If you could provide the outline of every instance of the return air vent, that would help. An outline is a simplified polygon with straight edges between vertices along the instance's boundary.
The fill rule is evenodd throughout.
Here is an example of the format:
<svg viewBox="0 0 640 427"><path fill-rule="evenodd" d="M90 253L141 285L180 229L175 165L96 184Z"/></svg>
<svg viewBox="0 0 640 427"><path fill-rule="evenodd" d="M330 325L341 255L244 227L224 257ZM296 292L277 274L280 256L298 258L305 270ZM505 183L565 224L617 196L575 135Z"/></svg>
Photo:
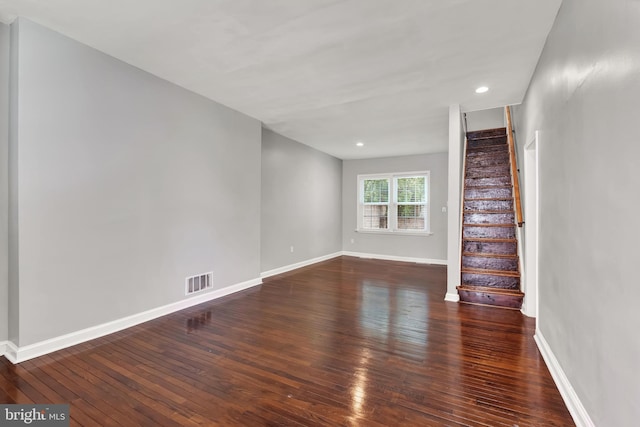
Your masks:
<svg viewBox="0 0 640 427"><path fill-rule="evenodd" d="M188 295L202 291L212 287L212 272L202 274L189 277L188 276L185 280L186 295Z"/></svg>

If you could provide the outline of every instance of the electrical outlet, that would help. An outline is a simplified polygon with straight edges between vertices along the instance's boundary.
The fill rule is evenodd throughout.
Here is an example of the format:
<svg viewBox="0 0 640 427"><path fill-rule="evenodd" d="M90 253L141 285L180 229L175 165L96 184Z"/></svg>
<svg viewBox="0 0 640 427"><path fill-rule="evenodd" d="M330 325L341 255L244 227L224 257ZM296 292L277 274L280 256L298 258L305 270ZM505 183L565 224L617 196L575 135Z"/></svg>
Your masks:
<svg viewBox="0 0 640 427"><path fill-rule="evenodd" d="M291 246L290 248L290 252L293 253L294 251L294 246Z"/></svg>
<svg viewBox="0 0 640 427"><path fill-rule="evenodd" d="M351 245L352 244L356 243L355 242L355 241L352 237L350 240Z"/></svg>

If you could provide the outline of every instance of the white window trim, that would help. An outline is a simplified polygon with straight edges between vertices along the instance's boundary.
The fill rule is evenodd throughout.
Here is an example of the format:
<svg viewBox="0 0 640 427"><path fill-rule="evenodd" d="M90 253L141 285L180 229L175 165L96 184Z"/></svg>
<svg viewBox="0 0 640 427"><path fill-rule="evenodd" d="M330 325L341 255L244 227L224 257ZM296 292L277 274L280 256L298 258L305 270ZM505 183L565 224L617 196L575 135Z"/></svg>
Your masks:
<svg viewBox="0 0 640 427"><path fill-rule="evenodd" d="M357 225L356 232L361 233L392 235L427 236L433 234L430 227L431 217L430 202L431 194L430 171L413 171L409 172L390 173L376 174L357 174ZM426 202L424 203L426 213L425 230L403 230L397 229L397 194L395 190L397 178L412 177L413 176L425 176L426 180ZM381 203L379 204L389 206L388 229L368 229L362 227L364 204L364 181L368 179L385 179L389 180L389 203ZM423 203L415 203L421 205Z"/></svg>

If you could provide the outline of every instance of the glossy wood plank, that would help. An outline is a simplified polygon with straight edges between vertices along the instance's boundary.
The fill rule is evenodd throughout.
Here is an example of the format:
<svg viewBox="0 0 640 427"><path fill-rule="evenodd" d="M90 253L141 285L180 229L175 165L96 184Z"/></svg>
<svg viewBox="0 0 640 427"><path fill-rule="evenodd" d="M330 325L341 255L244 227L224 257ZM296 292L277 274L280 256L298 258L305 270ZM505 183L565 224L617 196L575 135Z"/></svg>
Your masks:
<svg viewBox="0 0 640 427"><path fill-rule="evenodd" d="M446 267L341 257L265 280L259 287L186 310L132 328L14 366L0 358L0 401L7 403L71 403L72 425L149 425L176 426L189 425L254 426L266 425L323 426L570 426L574 425L533 341L534 321L515 311L444 302Z"/></svg>

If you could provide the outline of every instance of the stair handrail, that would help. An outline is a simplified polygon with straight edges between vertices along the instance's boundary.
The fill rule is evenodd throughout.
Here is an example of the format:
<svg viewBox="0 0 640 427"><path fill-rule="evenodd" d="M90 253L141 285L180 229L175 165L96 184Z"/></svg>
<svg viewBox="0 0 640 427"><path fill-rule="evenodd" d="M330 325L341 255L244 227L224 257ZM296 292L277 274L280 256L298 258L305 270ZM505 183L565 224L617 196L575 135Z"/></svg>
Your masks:
<svg viewBox="0 0 640 427"><path fill-rule="evenodd" d="M523 216L520 191L518 170L517 166L515 144L513 133L512 119L510 106L506 106L505 110L507 121L507 137L510 157L512 182L513 188L513 195L515 204L516 216L516 220L519 227L522 227L524 223Z"/></svg>

